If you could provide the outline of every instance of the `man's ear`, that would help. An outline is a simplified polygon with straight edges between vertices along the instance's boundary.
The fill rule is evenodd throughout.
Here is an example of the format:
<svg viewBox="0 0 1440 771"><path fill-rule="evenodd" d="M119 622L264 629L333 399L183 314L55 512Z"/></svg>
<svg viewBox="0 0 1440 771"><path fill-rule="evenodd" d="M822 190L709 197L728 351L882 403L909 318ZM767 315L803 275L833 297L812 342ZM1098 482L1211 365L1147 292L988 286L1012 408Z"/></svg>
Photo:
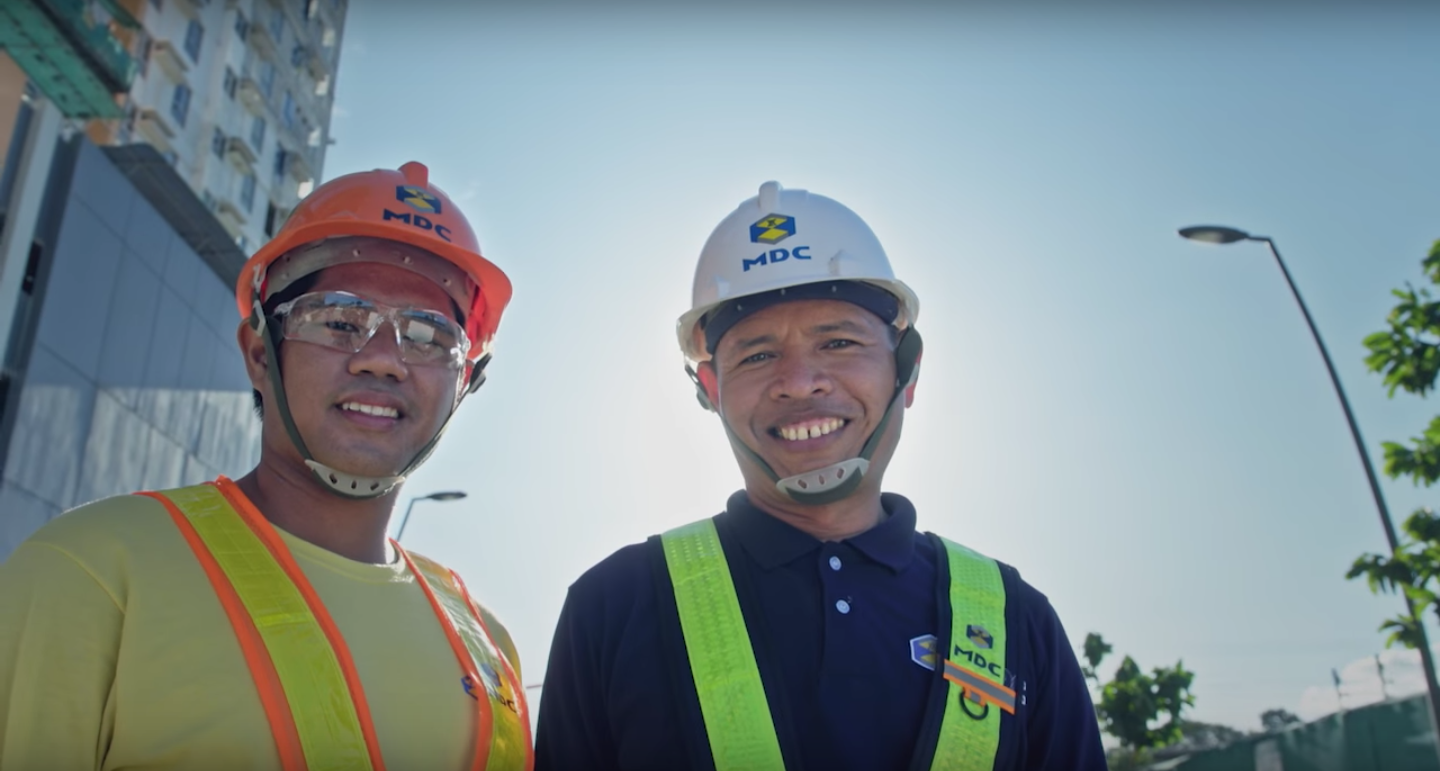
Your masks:
<svg viewBox="0 0 1440 771"><path fill-rule="evenodd" d="M913 406L915 396L915 392L920 375L922 354L916 356L911 384L905 389L905 406L907 409Z"/></svg>
<svg viewBox="0 0 1440 771"><path fill-rule="evenodd" d="M712 360L699 363L697 367L697 375L698 383L712 411L719 412L718 377Z"/></svg>
<svg viewBox="0 0 1440 771"><path fill-rule="evenodd" d="M266 332L256 331L248 320L241 322L237 330L237 341L243 356L248 376L254 389L263 393L269 388L268 364L263 336Z"/></svg>
<svg viewBox="0 0 1440 771"><path fill-rule="evenodd" d="M920 334L913 326L900 333L895 352L896 364L897 386L908 383L905 387L905 408L913 406L915 388L918 381L921 360L923 356L923 344Z"/></svg>

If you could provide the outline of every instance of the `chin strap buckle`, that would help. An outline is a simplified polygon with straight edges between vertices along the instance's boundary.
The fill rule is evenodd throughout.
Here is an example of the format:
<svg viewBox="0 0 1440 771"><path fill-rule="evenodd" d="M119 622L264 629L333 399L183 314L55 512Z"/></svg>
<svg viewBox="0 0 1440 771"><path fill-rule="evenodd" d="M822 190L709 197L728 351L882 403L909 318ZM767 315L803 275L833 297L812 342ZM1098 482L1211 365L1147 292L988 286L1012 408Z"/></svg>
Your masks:
<svg viewBox="0 0 1440 771"><path fill-rule="evenodd" d="M822 505L842 499L852 493L859 485L870 464L868 459L856 457L813 471L777 480L776 487L798 503L814 505Z"/></svg>
<svg viewBox="0 0 1440 771"><path fill-rule="evenodd" d="M335 493L347 497L359 499L368 499L383 496L405 481L405 475L368 477L349 474L332 468L313 460L306 460L305 463L322 483Z"/></svg>

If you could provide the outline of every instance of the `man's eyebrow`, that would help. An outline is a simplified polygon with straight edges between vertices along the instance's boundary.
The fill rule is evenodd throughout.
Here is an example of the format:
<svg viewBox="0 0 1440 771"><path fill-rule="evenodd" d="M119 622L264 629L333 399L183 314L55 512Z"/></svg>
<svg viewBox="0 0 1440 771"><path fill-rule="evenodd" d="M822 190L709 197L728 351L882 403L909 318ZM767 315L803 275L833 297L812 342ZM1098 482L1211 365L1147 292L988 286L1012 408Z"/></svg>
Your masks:
<svg viewBox="0 0 1440 771"><path fill-rule="evenodd" d="M865 326L850 320L841 320L835 322L820 324L811 328L812 334L827 334L837 332L847 332L855 334L870 334L872 331Z"/></svg>
<svg viewBox="0 0 1440 771"><path fill-rule="evenodd" d="M747 349L766 344L773 344L776 339L774 335L766 333L755 337L739 339L736 343L735 348L741 350Z"/></svg>

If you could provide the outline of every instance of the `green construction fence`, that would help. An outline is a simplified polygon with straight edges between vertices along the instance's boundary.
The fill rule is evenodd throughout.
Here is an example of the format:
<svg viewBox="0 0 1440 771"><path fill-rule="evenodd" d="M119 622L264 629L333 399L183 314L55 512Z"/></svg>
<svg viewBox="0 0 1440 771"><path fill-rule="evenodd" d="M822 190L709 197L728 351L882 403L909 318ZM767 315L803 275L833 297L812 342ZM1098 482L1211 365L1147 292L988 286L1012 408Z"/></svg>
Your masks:
<svg viewBox="0 0 1440 771"><path fill-rule="evenodd" d="M1440 765L1429 724L1426 698L1422 696L1397 699L1337 713L1281 732L1247 738L1218 749L1194 753L1169 767L1183 771L1440 771Z"/></svg>

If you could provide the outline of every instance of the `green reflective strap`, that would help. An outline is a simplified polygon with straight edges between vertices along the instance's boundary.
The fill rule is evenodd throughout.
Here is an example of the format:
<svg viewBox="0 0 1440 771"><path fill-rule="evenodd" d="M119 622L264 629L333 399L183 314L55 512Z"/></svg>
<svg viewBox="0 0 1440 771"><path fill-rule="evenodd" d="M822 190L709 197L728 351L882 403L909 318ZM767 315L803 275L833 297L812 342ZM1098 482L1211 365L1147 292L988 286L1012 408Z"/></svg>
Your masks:
<svg viewBox="0 0 1440 771"><path fill-rule="evenodd" d="M371 768L365 736L338 658L322 627L294 582L219 490L210 484L167 491L163 494L183 513L238 595L264 643L284 691L309 771Z"/></svg>
<svg viewBox="0 0 1440 771"><path fill-rule="evenodd" d="M938 770L992 769L998 749L1002 703L1014 709L1013 692L1007 700L1004 680L1006 643L1004 587L997 562L958 544L941 538L945 549L950 576L951 649L942 652L949 684L939 738L931 768ZM974 640L968 632L977 631Z"/></svg>
<svg viewBox="0 0 1440 771"><path fill-rule="evenodd" d="M706 519L664 533L661 538L690 666L699 700L716 771L764 771L784 769L784 763L765 692L729 568L713 520Z"/></svg>

